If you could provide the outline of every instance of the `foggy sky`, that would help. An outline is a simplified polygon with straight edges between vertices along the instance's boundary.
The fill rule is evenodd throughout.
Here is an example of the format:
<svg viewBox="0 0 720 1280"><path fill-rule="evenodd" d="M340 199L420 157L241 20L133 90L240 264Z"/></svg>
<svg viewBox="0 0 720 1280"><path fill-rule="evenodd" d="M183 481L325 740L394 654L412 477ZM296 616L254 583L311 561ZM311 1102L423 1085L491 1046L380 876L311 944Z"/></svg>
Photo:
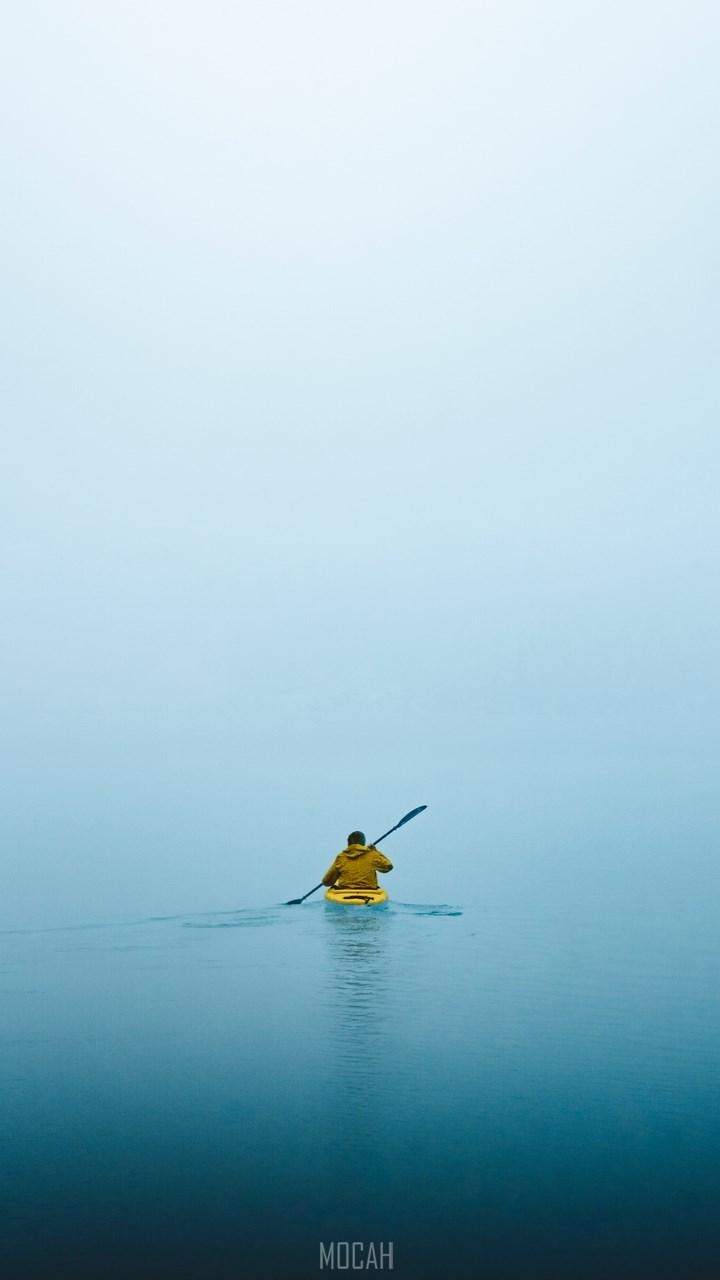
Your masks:
<svg viewBox="0 0 720 1280"><path fill-rule="evenodd" d="M2 526L4 754L0 928L37 927L274 901L309 890L356 825L373 838L418 803L430 808L386 847L398 866L392 892L405 901L459 901L499 875L551 875L596 864L597 847L642 839L670 860L679 831L709 832L718 694L717 239L717 8L705 3L307 3L159 3L11 5L4 45L2 129L5 135Z"/></svg>

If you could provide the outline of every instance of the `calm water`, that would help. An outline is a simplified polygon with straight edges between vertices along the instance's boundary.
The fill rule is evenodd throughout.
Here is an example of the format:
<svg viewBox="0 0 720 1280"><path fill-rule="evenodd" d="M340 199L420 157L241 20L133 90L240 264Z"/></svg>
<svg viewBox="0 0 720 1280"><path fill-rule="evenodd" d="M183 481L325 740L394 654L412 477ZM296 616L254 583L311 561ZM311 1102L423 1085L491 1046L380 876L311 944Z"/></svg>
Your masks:
<svg viewBox="0 0 720 1280"><path fill-rule="evenodd" d="M1 939L3 1276L303 1277L319 1275L319 1241L394 1242L394 1273L412 1280L437 1277L714 1277L720 1274L720 1035L717 1005L718 964L714 924L702 892L685 901L648 883L649 898L596 900L491 896L483 906L410 906L354 913L316 902L67 930L3 934Z"/></svg>

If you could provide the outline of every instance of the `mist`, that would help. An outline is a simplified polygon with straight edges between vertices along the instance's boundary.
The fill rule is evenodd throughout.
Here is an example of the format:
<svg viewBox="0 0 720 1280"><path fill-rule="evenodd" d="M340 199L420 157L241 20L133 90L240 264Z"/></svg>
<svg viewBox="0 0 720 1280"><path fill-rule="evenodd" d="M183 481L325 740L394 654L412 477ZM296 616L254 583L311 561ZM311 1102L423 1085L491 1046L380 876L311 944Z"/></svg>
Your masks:
<svg viewBox="0 0 720 1280"><path fill-rule="evenodd" d="M2 529L4 878L0 928L29 929L275 902L310 889L356 826L373 838L419 803L429 811L392 838L393 892L406 902L478 900L503 881L530 900L539 883L616 892L644 904L658 879L681 878L685 839L714 879L718 621L717 384L717 10L708 4L499 4L159 3L14 7L4 45L2 130L5 135Z"/></svg>

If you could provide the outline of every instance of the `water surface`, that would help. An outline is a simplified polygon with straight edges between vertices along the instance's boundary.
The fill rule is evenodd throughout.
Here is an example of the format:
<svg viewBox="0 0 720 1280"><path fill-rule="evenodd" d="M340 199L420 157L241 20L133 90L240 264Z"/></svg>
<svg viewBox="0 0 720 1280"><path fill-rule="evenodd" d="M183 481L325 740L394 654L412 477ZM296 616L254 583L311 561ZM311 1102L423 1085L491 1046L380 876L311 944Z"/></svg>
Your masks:
<svg viewBox="0 0 720 1280"><path fill-rule="evenodd" d="M2 936L0 983L3 1019L1 1160L4 1273L13 1276L303 1277L319 1274L319 1241L393 1242L394 1271L410 1280L439 1277L713 1276L720 1267L720 1034L716 1007L717 953L709 910L688 917L670 897L647 912L547 896L541 905L495 892L482 906L392 904L384 910L351 911L317 902Z"/></svg>

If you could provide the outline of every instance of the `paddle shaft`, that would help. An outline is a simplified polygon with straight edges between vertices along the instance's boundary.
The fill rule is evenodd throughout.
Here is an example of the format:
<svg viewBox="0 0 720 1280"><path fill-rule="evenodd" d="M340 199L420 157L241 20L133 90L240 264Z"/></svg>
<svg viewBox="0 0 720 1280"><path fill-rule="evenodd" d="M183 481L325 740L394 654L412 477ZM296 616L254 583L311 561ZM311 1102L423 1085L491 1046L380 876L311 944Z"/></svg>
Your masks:
<svg viewBox="0 0 720 1280"><path fill-rule="evenodd" d="M380 837L371 843L373 847L378 844L393 832L416 816L428 807L424 805L411 811L407 814L397 823ZM324 885L322 881L301 898L295 900L291 900L285 905L299 905Z"/></svg>

